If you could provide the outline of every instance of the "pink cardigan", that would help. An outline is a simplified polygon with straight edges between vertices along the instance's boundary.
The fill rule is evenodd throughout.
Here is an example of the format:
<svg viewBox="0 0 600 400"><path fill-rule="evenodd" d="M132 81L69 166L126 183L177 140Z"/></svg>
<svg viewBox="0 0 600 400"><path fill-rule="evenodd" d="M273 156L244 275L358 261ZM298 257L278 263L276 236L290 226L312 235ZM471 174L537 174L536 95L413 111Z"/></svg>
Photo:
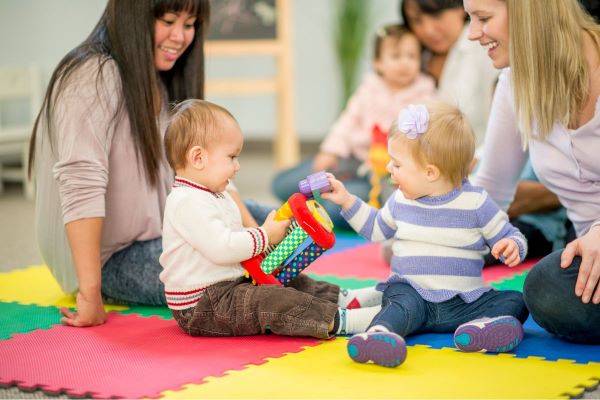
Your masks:
<svg viewBox="0 0 600 400"><path fill-rule="evenodd" d="M371 133L374 125L378 125L386 132L402 108L412 103L419 103L433 98L435 94L435 85L433 79L422 74L418 77L412 85L400 91L392 91L379 76L373 73L368 73L359 87L350 99L345 109L333 126L320 147L321 151L337 155L343 158L353 156L362 161L366 160L371 141Z"/></svg>

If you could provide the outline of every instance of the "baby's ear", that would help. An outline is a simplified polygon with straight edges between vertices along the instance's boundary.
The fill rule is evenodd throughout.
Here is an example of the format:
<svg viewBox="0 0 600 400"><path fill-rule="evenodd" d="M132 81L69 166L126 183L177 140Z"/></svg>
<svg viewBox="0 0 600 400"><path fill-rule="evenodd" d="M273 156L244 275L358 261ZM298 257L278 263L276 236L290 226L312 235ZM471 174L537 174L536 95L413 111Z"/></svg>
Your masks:
<svg viewBox="0 0 600 400"><path fill-rule="evenodd" d="M186 160L188 164L196 169L201 170L206 167L207 157L207 153L205 149L200 146L193 146L186 154Z"/></svg>
<svg viewBox="0 0 600 400"><path fill-rule="evenodd" d="M427 164L425 168L426 177L429 182L433 182L440 178L441 174L440 169L435 165L431 164Z"/></svg>

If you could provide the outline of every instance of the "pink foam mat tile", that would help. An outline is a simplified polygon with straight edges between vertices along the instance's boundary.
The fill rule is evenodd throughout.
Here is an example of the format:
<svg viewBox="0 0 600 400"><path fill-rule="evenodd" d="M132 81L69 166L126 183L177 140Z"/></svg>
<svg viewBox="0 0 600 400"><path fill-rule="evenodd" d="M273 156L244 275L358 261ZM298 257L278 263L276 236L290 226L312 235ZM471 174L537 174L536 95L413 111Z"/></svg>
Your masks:
<svg viewBox="0 0 600 400"><path fill-rule="evenodd" d="M221 376L231 370L240 370L251 364L258 365L266 362L266 358L277 358L289 353L300 352L307 346L313 346L320 343L318 339L286 337L273 335L238 337L192 337L184 333L173 320L166 320L156 317L143 317L110 313L107 323L98 327L79 328L57 325L48 330L40 330L25 334L18 334L8 340L0 341L0 386L16 386L25 390L41 389L52 394L64 393L73 397L89 396L99 398L122 398L159 397L161 392L168 390L176 390L189 383L201 383L207 376Z"/></svg>
<svg viewBox="0 0 600 400"><path fill-rule="evenodd" d="M306 272L316 275L334 275L340 277L350 277L360 279L367 279L386 280L390 272L390 267L384 260L381 253L381 245L377 243L368 243L337 253L322 256L315 261ZM526 260L525 262L513 268L503 265L494 265L483 268L483 277L485 282L494 282L502 280L531 269L537 260Z"/></svg>

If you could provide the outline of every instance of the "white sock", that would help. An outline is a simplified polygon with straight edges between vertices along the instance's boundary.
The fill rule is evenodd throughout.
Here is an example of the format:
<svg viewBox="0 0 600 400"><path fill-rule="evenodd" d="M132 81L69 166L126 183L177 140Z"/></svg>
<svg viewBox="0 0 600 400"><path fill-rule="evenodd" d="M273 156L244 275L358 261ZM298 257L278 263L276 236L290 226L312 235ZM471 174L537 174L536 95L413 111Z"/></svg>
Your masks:
<svg viewBox="0 0 600 400"><path fill-rule="evenodd" d="M348 308L349 305L351 309L358 308L369 307L381 305L382 299L382 292L376 290L374 286L358 289L341 289L339 293L338 304L341 308Z"/></svg>
<svg viewBox="0 0 600 400"><path fill-rule="evenodd" d="M344 335L345 334L353 334L365 332L373 319L379 312L381 310L381 306L366 307L355 309L348 309L340 308L338 309L340 321L336 334Z"/></svg>

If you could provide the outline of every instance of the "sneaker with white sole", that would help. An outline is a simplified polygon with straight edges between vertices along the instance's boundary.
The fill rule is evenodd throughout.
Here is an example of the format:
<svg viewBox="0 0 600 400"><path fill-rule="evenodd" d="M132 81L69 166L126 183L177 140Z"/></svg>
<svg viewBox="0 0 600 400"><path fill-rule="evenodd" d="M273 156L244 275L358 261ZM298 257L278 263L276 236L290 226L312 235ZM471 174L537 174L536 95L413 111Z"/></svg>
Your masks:
<svg viewBox="0 0 600 400"><path fill-rule="evenodd" d="M378 365L388 367L395 367L403 363L406 358L406 345L404 340L401 336L391 332L382 332L374 331L355 335L350 338L347 345L347 350L350 357L355 361L361 363L367 363L369 360Z"/></svg>
<svg viewBox="0 0 600 400"><path fill-rule="evenodd" d="M492 352L496 353L509 352L519 345L523 338L523 328L520 322L515 318L511 316L500 316L492 318L482 318L471 321L461 325L457 328L454 334L454 341L455 345L459 350L467 352Z"/></svg>

